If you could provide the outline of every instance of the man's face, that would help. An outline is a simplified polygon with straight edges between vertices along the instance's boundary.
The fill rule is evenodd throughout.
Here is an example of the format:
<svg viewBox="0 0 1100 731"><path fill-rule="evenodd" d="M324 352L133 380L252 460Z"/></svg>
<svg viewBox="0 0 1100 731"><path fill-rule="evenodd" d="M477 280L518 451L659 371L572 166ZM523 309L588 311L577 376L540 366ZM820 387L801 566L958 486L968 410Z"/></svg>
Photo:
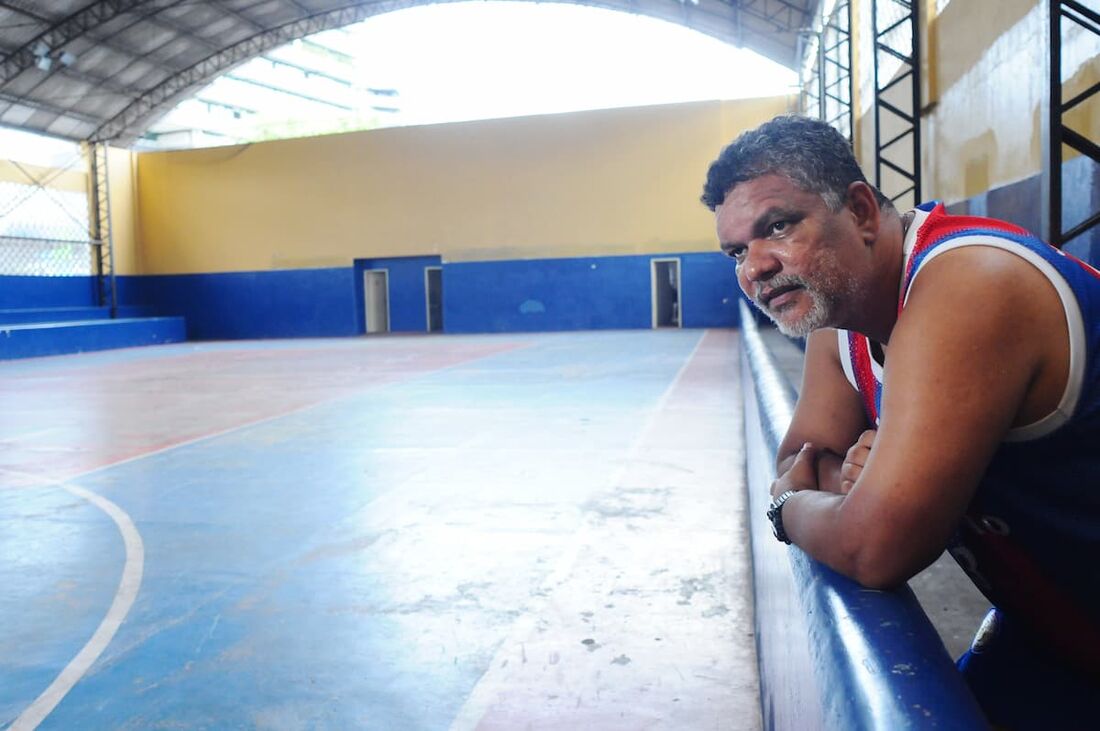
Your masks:
<svg viewBox="0 0 1100 731"><path fill-rule="evenodd" d="M737 277L742 289L786 335L801 337L818 328L841 325L858 286L853 270L856 254L862 247L862 241L843 210L832 213L818 194L802 190L787 178L776 174L769 174L736 185L716 210L717 231L723 252L737 261Z"/></svg>

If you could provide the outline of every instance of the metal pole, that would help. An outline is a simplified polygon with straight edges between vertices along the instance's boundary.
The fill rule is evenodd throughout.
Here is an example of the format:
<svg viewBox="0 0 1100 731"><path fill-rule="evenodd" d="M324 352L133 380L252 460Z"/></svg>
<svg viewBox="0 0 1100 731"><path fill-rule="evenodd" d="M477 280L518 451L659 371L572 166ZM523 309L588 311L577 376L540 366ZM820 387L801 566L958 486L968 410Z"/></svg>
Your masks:
<svg viewBox="0 0 1100 731"><path fill-rule="evenodd" d="M100 143L103 155L103 182L101 194L103 198L107 236L106 237L106 244L108 248L108 271L110 318L117 318L118 307L115 274L113 236L113 228L111 224L111 208L109 178L109 149L106 143Z"/></svg>
<svg viewBox="0 0 1100 731"><path fill-rule="evenodd" d="M1049 52L1045 56L1047 64L1048 93L1044 95L1040 117L1042 154L1041 193L1041 236L1053 246L1058 247L1062 246L1062 191L1061 36L1061 0L1042 0L1046 15L1044 27L1044 40Z"/></svg>
<svg viewBox="0 0 1100 731"><path fill-rule="evenodd" d="M819 120L826 121L828 117L826 109L827 105L826 87L825 48L826 37L824 24L821 30L817 35L818 43L817 51L818 55L817 63L818 69L818 75Z"/></svg>
<svg viewBox="0 0 1100 731"><path fill-rule="evenodd" d="M854 110L855 96L855 74L853 70L854 45L852 41L852 6L851 2L846 2L847 25L846 23L848 54L848 132L849 141L855 146L855 114Z"/></svg>
<svg viewBox="0 0 1100 731"><path fill-rule="evenodd" d="M875 97L874 108L874 139L875 161L875 187L882 191L881 168L881 141L880 132L879 77L878 24L877 20L878 12L878 0L871 1L872 47L873 89Z"/></svg>
<svg viewBox="0 0 1100 731"><path fill-rule="evenodd" d="M96 305L101 307L105 305L104 290L104 262L102 252L102 245L100 215L100 165L98 157L98 144L83 142L81 147L85 155L89 180L88 208L89 212L89 228L88 235L94 248L95 286Z"/></svg>
<svg viewBox="0 0 1100 731"><path fill-rule="evenodd" d="M911 61L913 148L913 177L914 205L922 204L921 193L922 164L921 145L921 110L922 106L921 71L919 36L919 2L912 2L911 9L912 44Z"/></svg>

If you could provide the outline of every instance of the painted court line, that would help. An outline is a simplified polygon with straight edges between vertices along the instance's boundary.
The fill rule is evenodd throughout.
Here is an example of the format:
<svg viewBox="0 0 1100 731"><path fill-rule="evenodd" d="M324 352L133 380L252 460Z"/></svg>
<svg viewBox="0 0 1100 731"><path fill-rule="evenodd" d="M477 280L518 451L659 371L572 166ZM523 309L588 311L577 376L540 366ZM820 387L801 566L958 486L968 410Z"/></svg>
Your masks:
<svg viewBox="0 0 1100 731"><path fill-rule="evenodd" d="M116 525L124 541L125 561L119 585L110 608L91 638L55 679L9 727L7 731L34 731L87 672L110 643L132 607L140 588L144 570L144 546L141 536L129 515L115 503L96 493L64 481L76 479L142 459L295 414L359 394L371 389L359 389L350 393L342 394L280 413L168 445L59 479L50 479L23 471L2 467L0 471L30 479L35 484L27 487L58 487L87 501L108 515ZM412 377L431 375L469 364L493 356L531 346L522 345L503 351L498 351L435 369L418 373ZM383 384L382 388L411 380L406 379Z"/></svg>
<svg viewBox="0 0 1100 731"><path fill-rule="evenodd" d="M129 515L116 504L102 496L76 485L58 484L62 489L89 502L110 517L121 534L125 549L125 562L116 594L105 616L90 639L54 680L9 727L9 731L32 731L44 720L91 667L110 643L132 607L140 589L144 567L144 548L141 536ZM54 486L49 482L41 486Z"/></svg>
<svg viewBox="0 0 1100 731"><path fill-rule="evenodd" d="M485 672L475 685L450 725L450 731L469 731L477 728L497 698L502 682L499 676L507 658L523 640L533 634L539 617L553 595L555 589L566 581L576 563L581 550L592 542L594 537L591 525L586 521L578 530L572 543L565 551L541 586L545 589L542 601L528 611L513 624L508 636L498 647ZM621 464L612 474L609 486L614 487L621 482L631 462L639 457L646 438L694 359L710 331L706 329L652 409Z"/></svg>

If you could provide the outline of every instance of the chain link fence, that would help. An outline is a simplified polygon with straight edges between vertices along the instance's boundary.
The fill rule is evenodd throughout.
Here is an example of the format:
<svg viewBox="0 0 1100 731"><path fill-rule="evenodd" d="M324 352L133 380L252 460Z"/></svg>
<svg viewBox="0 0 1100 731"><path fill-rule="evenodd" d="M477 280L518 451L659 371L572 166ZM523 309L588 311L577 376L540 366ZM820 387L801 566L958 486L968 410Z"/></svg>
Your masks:
<svg viewBox="0 0 1100 731"><path fill-rule="evenodd" d="M90 235L87 160L77 147L71 155L55 160L49 165L35 165L11 159L0 159L0 275L59 276L86 276L96 274L99 245Z"/></svg>
<svg viewBox="0 0 1100 731"><path fill-rule="evenodd" d="M87 276L96 274L96 252L98 244L91 242L76 242L10 238L0 237L0 275L55 276Z"/></svg>

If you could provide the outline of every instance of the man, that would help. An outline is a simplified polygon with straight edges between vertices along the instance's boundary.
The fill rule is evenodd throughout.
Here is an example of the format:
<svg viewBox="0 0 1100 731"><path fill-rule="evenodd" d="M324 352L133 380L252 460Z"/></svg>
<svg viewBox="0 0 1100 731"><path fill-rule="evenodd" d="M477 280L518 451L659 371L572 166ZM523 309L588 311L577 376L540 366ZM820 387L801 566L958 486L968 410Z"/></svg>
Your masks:
<svg viewBox="0 0 1100 731"><path fill-rule="evenodd" d="M721 249L736 261L740 287L787 335L808 336L802 391L790 428L778 452L771 516L778 536L867 587L886 588L902 584L948 549L997 608L960 667L993 723L1009 728L1077 728L1085 720L1099 725L1100 651L1100 273L1005 222L947 215L941 205L927 205L902 214L865 180L845 139L822 122L782 116L736 139L710 167L702 201L715 212Z"/></svg>

